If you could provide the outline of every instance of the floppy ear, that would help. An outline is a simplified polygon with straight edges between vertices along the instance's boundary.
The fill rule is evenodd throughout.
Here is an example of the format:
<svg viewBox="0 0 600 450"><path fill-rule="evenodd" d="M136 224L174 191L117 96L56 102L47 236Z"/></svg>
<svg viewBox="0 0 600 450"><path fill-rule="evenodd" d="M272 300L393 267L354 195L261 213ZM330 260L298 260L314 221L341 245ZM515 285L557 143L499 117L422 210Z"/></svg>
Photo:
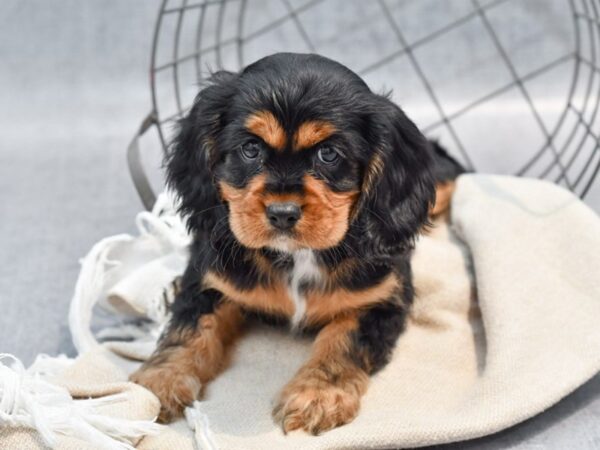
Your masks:
<svg viewBox="0 0 600 450"><path fill-rule="evenodd" d="M435 198L434 180L431 172L432 162L426 139L412 122L405 115L402 110L385 97L378 97L379 104L370 124L370 138L375 151L365 171L358 213L359 221L364 227L369 250L379 255L391 255L411 248L417 233L427 223L428 211Z"/></svg>
<svg viewBox="0 0 600 450"><path fill-rule="evenodd" d="M224 124L224 117L231 99L235 93L234 81L238 76L232 72L220 71L212 75L208 81L208 86L202 89L196 97L189 113L179 121L177 134L171 145L166 159L167 181L168 186L176 191L180 200L179 211L187 218L188 228L195 232L210 231L218 221L221 201L214 183L213 169L219 157L216 145L217 137Z"/></svg>

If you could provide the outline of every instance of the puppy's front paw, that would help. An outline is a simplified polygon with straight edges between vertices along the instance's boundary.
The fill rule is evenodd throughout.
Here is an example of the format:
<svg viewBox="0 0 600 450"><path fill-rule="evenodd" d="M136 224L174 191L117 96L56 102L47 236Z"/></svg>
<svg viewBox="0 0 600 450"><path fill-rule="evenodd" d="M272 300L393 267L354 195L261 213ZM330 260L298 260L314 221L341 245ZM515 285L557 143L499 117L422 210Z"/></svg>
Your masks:
<svg viewBox="0 0 600 450"><path fill-rule="evenodd" d="M357 379L339 379L334 382L315 375L304 376L300 375L290 382L281 393L273 412L273 416L276 422L280 423L284 433L297 429L301 429L315 435L350 422L354 419L358 412L360 405L360 398L366 388L366 381L361 377Z"/></svg>
<svg viewBox="0 0 600 450"><path fill-rule="evenodd" d="M130 380L145 387L154 393L158 398L161 404L161 408L158 420L163 423L167 423L178 417L182 416L184 407L192 404L194 400L198 398L201 390L201 383L196 377L190 374L179 371L171 366L167 367L155 366L149 366L141 368L130 376Z"/></svg>

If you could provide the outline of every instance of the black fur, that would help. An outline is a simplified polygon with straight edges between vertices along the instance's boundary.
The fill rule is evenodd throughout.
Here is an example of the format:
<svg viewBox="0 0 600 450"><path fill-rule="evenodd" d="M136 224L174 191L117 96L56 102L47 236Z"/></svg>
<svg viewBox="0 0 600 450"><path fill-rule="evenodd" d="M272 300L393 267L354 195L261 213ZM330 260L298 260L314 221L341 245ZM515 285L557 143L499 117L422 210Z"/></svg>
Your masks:
<svg viewBox="0 0 600 450"><path fill-rule="evenodd" d="M429 206L434 200L434 182L431 171L432 163L432 156L428 149L427 141L417 128L405 115L399 107L392 103L389 99L371 94L369 101L374 102L373 108L378 112L371 117L369 134L373 151L381 157L384 170L366 199L361 214L353 227L365 230L367 238L364 242L366 252L382 256L394 255L409 250L412 246L414 238L427 219Z"/></svg>
<svg viewBox="0 0 600 450"><path fill-rule="evenodd" d="M399 336L405 328L406 316L414 298L414 289L412 283L412 274L409 260L404 259L399 261L396 270L402 278L403 282L401 287L403 304L395 301L387 301L373 307L363 313L359 320L359 328L352 335L353 343L351 356L357 365L370 374L376 373L388 363L393 349Z"/></svg>
<svg viewBox="0 0 600 450"><path fill-rule="evenodd" d="M432 170L436 183L442 183L454 180L460 175L468 171L464 168L452 157L448 153L436 140L430 140L428 145L433 156L433 162L434 162Z"/></svg>
<svg viewBox="0 0 600 450"><path fill-rule="evenodd" d="M214 74L211 78L210 85L200 91L189 114L179 122L179 129L167 159L167 184L179 194L180 202L180 212L186 216L190 230L196 233L212 231L218 220L226 214L225 209L217 194L213 172L218 157L214 142L224 123L228 105L236 92L232 83L237 77L233 74L222 71Z"/></svg>

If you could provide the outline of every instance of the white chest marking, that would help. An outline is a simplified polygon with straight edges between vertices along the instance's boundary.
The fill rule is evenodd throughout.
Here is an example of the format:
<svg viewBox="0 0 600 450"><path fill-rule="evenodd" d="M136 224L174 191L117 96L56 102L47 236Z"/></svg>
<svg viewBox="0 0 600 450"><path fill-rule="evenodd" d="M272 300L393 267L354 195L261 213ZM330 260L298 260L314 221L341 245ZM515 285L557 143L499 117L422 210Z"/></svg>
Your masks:
<svg viewBox="0 0 600 450"><path fill-rule="evenodd" d="M308 249L304 249L293 252L293 256L294 266L290 274L288 289L295 306L295 311L291 322L293 328L296 328L303 318L306 310L306 303L304 295L302 291L303 283L310 282L318 282L321 278L321 273L317 264L315 256L313 251Z"/></svg>

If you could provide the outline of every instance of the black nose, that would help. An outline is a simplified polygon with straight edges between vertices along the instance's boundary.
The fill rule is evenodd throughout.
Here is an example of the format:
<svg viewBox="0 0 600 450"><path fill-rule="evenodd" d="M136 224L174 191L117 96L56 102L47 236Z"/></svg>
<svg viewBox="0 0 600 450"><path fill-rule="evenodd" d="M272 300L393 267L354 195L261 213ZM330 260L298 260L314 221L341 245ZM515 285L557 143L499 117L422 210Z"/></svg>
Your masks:
<svg viewBox="0 0 600 450"><path fill-rule="evenodd" d="M266 208L266 213L271 225L280 230L288 230L292 228L300 218L301 214L301 209L296 203L290 202L286 202L284 203L273 203Z"/></svg>

